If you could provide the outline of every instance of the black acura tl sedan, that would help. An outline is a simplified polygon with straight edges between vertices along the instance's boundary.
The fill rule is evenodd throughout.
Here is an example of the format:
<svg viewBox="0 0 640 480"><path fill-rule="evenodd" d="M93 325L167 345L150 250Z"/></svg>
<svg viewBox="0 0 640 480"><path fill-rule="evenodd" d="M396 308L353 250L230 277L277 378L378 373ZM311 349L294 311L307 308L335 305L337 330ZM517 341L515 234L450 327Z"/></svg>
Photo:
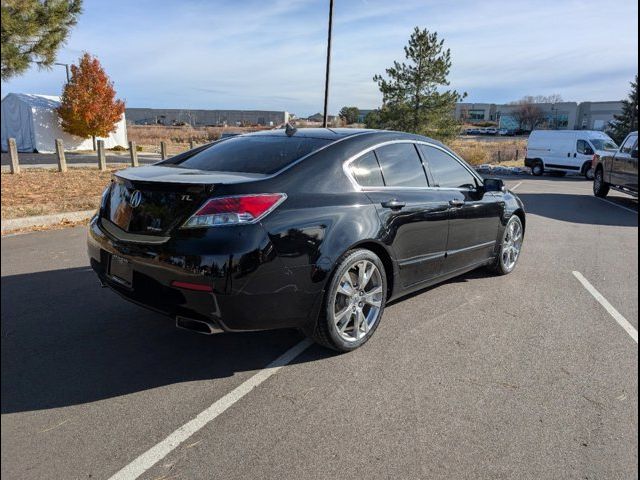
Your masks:
<svg viewBox="0 0 640 480"><path fill-rule="evenodd" d="M118 171L103 194L100 209L89 225L88 250L92 266L102 283L129 300L175 318L177 326L203 333L247 331L297 327L321 344L339 351L351 351L367 341L380 323L386 302L485 265L502 275L512 272L518 260L525 231L525 214L522 202L497 179L483 179L445 145L426 137L390 131L346 129L296 129L289 127L222 139L155 164Z"/></svg>

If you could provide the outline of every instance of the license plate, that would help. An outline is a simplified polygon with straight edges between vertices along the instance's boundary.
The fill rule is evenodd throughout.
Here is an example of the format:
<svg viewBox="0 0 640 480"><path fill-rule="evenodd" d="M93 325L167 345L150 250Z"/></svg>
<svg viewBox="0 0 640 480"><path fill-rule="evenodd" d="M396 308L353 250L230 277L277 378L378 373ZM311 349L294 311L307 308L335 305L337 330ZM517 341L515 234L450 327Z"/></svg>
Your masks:
<svg viewBox="0 0 640 480"><path fill-rule="evenodd" d="M132 285L132 266L130 262L126 259L122 257L116 255L112 255L111 257L109 273L112 278L116 281L125 285L129 287Z"/></svg>

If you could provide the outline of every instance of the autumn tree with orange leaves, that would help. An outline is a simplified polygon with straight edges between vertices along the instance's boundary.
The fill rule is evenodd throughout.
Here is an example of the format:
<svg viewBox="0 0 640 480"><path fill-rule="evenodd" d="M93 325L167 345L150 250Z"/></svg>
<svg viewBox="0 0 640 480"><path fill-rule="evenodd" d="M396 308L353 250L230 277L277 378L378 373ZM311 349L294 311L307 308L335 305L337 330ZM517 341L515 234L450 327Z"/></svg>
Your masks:
<svg viewBox="0 0 640 480"><path fill-rule="evenodd" d="M116 130L116 125L120 120L125 109L124 102L115 98L116 94L113 85L97 58L86 53L80 58L79 65L71 65L71 79L64 87L58 112L61 119L61 127L66 132L84 138L92 137L94 146L96 137L105 137Z"/></svg>

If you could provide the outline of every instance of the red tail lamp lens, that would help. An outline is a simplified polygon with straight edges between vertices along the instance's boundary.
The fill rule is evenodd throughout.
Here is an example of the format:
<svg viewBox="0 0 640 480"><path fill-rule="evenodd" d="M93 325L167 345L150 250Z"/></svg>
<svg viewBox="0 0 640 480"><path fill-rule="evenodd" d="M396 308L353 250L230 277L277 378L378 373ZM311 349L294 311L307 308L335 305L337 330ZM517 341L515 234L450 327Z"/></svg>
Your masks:
<svg viewBox="0 0 640 480"><path fill-rule="evenodd" d="M259 194L235 196L213 198L207 201L185 224L183 228L192 228L252 223L264 217L286 199L286 195L282 193Z"/></svg>

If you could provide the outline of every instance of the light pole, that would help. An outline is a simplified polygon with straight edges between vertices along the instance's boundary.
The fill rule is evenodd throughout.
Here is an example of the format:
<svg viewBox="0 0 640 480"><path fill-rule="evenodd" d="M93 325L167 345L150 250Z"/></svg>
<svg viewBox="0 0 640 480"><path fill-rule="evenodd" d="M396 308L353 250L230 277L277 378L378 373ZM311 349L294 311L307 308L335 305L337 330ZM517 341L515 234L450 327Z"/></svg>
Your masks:
<svg viewBox="0 0 640 480"><path fill-rule="evenodd" d="M57 63L57 62L53 64L56 65L63 66L65 67L67 83L69 83L70 79L70 77L69 64L63 63Z"/></svg>
<svg viewBox="0 0 640 480"><path fill-rule="evenodd" d="M329 11L328 36L327 55L326 66L325 87L324 102L323 125L324 128L327 128L328 124L328 101L329 89L330 67L331 52L332 32L332 27L333 7L334 1L330 0Z"/></svg>
<svg viewBox="0 0 640 480"><path fill-rule="evenodd" d="M54 62L53 65L63 66L65 67L67 83L69 83L70 79L70 75L69 64L64 63ZM45 66L45 63L40 61L36 61L38 62L35 62L38 66L43 67Z"/></svg>

